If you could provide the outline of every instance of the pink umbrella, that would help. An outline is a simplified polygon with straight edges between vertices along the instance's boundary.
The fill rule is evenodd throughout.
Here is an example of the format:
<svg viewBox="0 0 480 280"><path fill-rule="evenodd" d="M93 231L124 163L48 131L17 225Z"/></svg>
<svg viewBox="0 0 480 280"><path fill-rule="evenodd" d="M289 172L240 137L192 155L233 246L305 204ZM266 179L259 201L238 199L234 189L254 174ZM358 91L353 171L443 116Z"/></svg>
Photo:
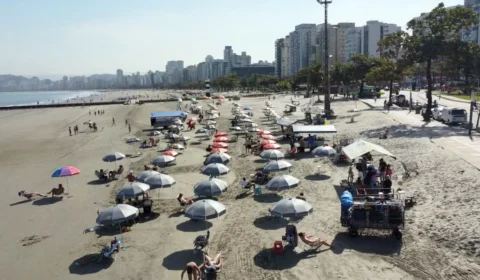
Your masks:
<svg viewBox="0 0 480 280"><path fill-rule="evenodd" d="M226 137L218 137L214 139L214 142L228 142L228 138Z"/></svg>
<svg viewBox="0 0 480 280"><path fill-rule="evenodd" d="M176 151L174 150L169 150L164 152L163 151L163 155L166 155L176 157L180 154Z"/></svg>
<svg viewBox="0 0 480 280"><path fill-rule="evenodd" d="M268 135L265 134L261 135L261 138L268 140L276 140L276 137L272 135Z"/></svg>
<svg viewBox="0 0 480 280"><path fill-rule="evenodd" d="M215 134L215 137L224 136L228 136L228 134L224 132L219 132Z"/></svg>
<svg viewBox="0 0 480 280"><path fill-rule="evenodd" d="M219 153L227 153L228 151L227 149L221 148L214 148L210 153L210 154Z"/></svg>
<svg viewBox="0 0 480 280"><path fill-rule="evenodd" d="M263 148L265 150L281 149L280 148L282 147L278 144L266 144L268 145L264 145Z"/></svg>
<svg viewBox="0 0 480 280"><path fill-rule="evenodd" d="M68 177L71 176L72 176L80 174L80 170L78 168L71 166L63 166L58 168L53 172L52 177L67 177L66 179L68 192L69 194Z"/></svg>
<svg viewBox="0 0 480 280"><path fill-rule="evenodd" d="M228 144L227 144L220 142L216 142L211 146L214 148L228 148Z"/></svg>
<svg viewBox="0 0 480 280"><path fill-rule="evenodd" d="M262 141L261 140L260 145L264 146L263 145L273 144L277 144L278 143L274 140L268 140L266 139Z"/></svg>
<svg viewBox="0 0 480 280"><path fill-rule="evenodd" d="M257 135L270 135L271 133L271 132L266 130L262 130L258 132Z"/></svg>

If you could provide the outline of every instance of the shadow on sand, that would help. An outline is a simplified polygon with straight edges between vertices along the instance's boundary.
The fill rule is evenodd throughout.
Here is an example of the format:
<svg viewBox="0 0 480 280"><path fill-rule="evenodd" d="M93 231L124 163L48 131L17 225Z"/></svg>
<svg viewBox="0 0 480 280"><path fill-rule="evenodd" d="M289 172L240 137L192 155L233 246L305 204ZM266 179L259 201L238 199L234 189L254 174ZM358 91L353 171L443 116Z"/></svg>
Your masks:
<svg viewBox="0 0 480 280"><path fill-rule="evenodd" d="M32 204L37 206L50 205L58 202L63 200L63 197L46 197L33 201L33 203Z"/></svg>
<svg viewBox="0 0 480 280"><path fill-rule="evenodd" d="M311 174L313 175L308 175L304 177L307 180L316 181L320 181L327 180L331 178L329 175L323 174Z"/></svg>
<svg viewBox="0 0 480 280"><path fill-rule="evenodd" d="M288 223L289 222L284 219L282 219L277 217L267 216L263 216L265 217L260 217L254 220L253 224L258 228L265 230L275 230L283 228L285 228Z"/></svg>
<svg viewBox="0 0 480 280"><path fill-rule="evenodd" d="M189 220L179 224L176 226L177 230L185 232L193 232L204 231L212 227L212 223L208 221L201 221Z"/></svg>
<svg viewBox="0 0 480 280"><path fill-rule="evenodd" d="M113 259L109 258L104 258L101 263L97 263L94 259L99 254L88 254L76 260L69 266L69 270L71 274L75 274L82 275L97 273L101 271L110 267L113 263Z"/></svg>
<svg viewBox="0 0 480 280"><path fill-rule="evenodd" d="M10 206L14 206L27 203L30 202L32 202L32 200L23 200L21 201L20 201L10 204Z"/></svg>
<svg viewBox="0 0 480 280"><path fill-rule="evenodd" d="M345 249L353 250L364 253L369 253L381 255L396 255L400 254L404 242L398 240L391 236L390 232L388 232L388 235L384 235L387 231L383 232L377 231L373 234L381 234L379 235L361 235L355 238L349 236L348 232L341 232L336 235L332 242L332 251L336 254L342 254Z"/></svg>
<svg viewBox="0 0 480 280"><path fill-rule="evenodd" d="M254 200L261 203L274 203L280 201L282 198L282 196L281 196L276 193L267 193L263 194L254 196Z"/></svg>
<svg viewBox="0 0 480 280"><path fill-rule="evenodd" d="M160 213L153 212L151 213L147 216L147 215L140 218L138 222L139 223L143 223L152 221L158 218L159 216L160 218Z"/></svg>
<svg viewBox="0 0 480 280"><path fill-rule="evenodd" d="M199 265L203 263L203 255L199 252L200 253L195 253L192 248L192 250L184 250L175 252L167 256L163 259L162 266L168 269L169 270L182 270L185 268L185 264L191 261L193 261Z"/></svg>
<svg viewBox="0 0 480 280"><path fill-rule="evenodd" d="M234 197L236 198L234 199L238 200L246 198L253 194L253 192L251 191L246 191L244 192L240 193Z"/></svg>
<svg viewBox="0 0 480 280"><path fill-rule="evenodd" d="M288 246L284 248L284 253L280 255L274 254L272 248L262 250L254 256L254 261L255 265L263 269L270 270L282 270L289 269L294 267L303 259L311 258L317 256L315 255L322 252L326 250L310 250L299 252L294 251L292 246Z"/></svg>
<svg viewBox="0 0 480 280"><path fill-rule="evenodd" d="M110 184L110 181L100 180L101 179L97 179L90 181L86 184L91 185L105 185L107 188Z"/></svg>

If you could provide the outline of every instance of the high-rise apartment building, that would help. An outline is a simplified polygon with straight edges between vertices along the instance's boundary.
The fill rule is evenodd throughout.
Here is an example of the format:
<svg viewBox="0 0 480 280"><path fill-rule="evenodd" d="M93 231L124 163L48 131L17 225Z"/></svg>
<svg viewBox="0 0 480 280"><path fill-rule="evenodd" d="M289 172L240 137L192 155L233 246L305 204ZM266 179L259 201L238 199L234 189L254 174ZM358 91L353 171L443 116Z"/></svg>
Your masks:
<svg viewBox="0 0 480 280"><path fill-rule="evenodd" d="M184 66L184 62L180 60L178 61L168 61L166 67L166 71L168 74L172 74L178 70L183 70Z"/></svg>
<svg viewBox="0 0 480 280"><path fill-rule="evenodd" d="M231 46L225 46L224 53L224 57L223 59L228 65L226 70L225 73L228 74L232 71L231 70L233 63L233 50Z"/></svg>
<svg viewBox="0 0 480 280"><path fill-rule="evenodd" d="M378 42L388 35L402 30L400 27L394 24L390 24L377 21L368 21L366 25L362 29L362 33L361 40L362 38L361 49L361 53L376 57L380 56L378 49Z"/></svg>
<svg viewBox="0 0 480 280"><path fill-rule="evenodd" d="M285 45L285 39L283 38L276 40L275 45L275 76L282 78L282 61L283 63L282 56L283 51L284 53Z"/></svg>
<svg viewBox="0 0 480 280"><path fill-rule="evenodd" d="M315 45L317 36L316 28L316 24L303 24L295 26L295 31L290 33L289 40L290 65L289 65L291 74L293 75L297 73L302 69L309 65L309 60L310 56L311 46Z"/></svg>
<svg viewBox="0 0 480 280"><path fill-rule="evenodd" d="M247 66L251 64L251 56L247 55L246 52L242 52L241 55L236 55L238 54L233 53L232 60L232 67L242 67Z"/></svg>
<svg viewBox="0 0 480 280"><path fill-rule="evenodd" d="M478 24L467 30L462 31L462 40L470 42L475 42L479 44L480 44L480 24ZM464 5L465 3L465 7L472 8L476 13L478 17L478 18L480 22L480 0L465 0Z"/></svg>
<svg viewBox="0 0 480 280"><path fill-rule="evenodd" d="M121 69L117 69L116 74L116 83L117 87L119 87L123 86L123 78L124 80L123 74L123 70Z"/></svg>
<svg viewBox="0 0 480 280"><path fill-rule="evenodd" d="M353 28L348 28L345 33L345 61L347 61L353 56L362 52L362 31L363 27L351 27Z"/></svg>

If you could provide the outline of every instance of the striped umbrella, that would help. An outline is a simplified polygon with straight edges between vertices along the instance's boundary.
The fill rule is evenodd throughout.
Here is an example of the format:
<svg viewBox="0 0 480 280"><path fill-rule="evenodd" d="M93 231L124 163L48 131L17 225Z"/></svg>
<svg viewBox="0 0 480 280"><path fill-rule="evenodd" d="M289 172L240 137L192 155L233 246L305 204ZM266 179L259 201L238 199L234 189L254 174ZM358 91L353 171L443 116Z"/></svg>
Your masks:
<svg viewBox="0 0 480 280"><path fill-rule="evenodd" d="M267 134L263 134L262 133L261 138L269 140L276 140L276 137L272 135Z"/></svg>
<svg viewBox="0 0 480 280"><path fill-rule="evenodd" d="M287 199L283 199L274 204L269 210L269 211L272 216L276 216L284 218L295 217L302 217L312 213L313 209L311 205L305 201L300 199L292 198Z"/></svg>
<svg viewBox="0 0 480 280"><path fill-rule="evenodd" d="M221 153L227 153L228 151L228 149L222 148L213 148L210 153L210 154Z"/></svg>
<svg viewBox="0 0 480 280"><path fill-rule="evenodd" d="M125 199L134 198L142 195L146 193L150 188L150 186L146 184L138 182L133 182L133 183L123 186L118 192L116 197L120 199Z"/></svg>
<svg viewBox="0 0 480 280"><path fill-rule="evenodd" d="M196 202L188 207L185 211L185 216L190 218L193 220L206 220L218 217L226 213L226 209L223 204L214 200L207 199L205 200L201 200Z"/></svg>
<svg viewBox="0 0 480 280"><path fill-rule="evenodd" d="M215 137L224 136L228 136L228 133L223 132L219 132L215 134Z"/></svg>
<svg viewBox="0 0 480 280"><path fill-rule="evenodd" d="M213 142L215 143L211 146L214 148L228 148L228 144L227 144L220 142Z"/></svg>
<svg viewBox="0 0 480 280"><path fill-rule="evenodd" d="M264 139L264 140L260 142L260 144L261 146L271 144L276 144L278 143L274 140L270 140Z"/></svg>
<svg viewBox="0 0 480 280"><path fill-rule="evenodd" d="M167 155L161 155L163 156L159 156L153 159L152 164L156 166L162 167L166 166L171 163L175 161L176 159L175 157Z"/></svg>
<svg viewBox="0 0 480 280"><path fill-rule="evenodd" d="M290 175L280 175L282 176L277 176L273 178L267 183L266 188L266 189L274 191L279 191L293 188L297 187L300 182L300 180Z"/></svg>
<svg viewBox="0 0 480 280"><path fill-rule="evenodd" d="M149 177L146 179L145 184L149 185L152 189L158 188L169 187L170 187L176 184L176 182L174 178L170 176L165 174L160 173Z"/></svg>
<svg viewBox="0 0 480 280"><path fill-rule="evenodd" d="M72 176L80 174L80 170L78 168L71 166L63 166L58 168L53 172L52 177L67 177L66 179L67 185L67 189L68 193L66 194L69 194L69 190L68 179L69 176Z"/></svg>
<svg viewBox="0 0 480 280"><path fill-rule="evenodd" d="M202 167L201 173L205 175L216 176L224 175L228 173L230 170L228 167L223 164L217 163L212 163Z"/></svg>
<svg viewBox="0 0 480 280"><path fill-rule="evenodd" d="M214 140L214 142L228 142L228 138L226 137L216 137Z"/></svg>
<svg viewBox="0 0 480 280"><path fill-rule="evenodd" d="M264 159L275 160L282 159L286 156L283 153L277 150L265 150L260 154L260 158L261 157Z"/></svg>
<svg viewBox="0 0 480 280"><path fill-rule="evenodd" d="M204 163L204 165L207 165L211 163L217 163L226 164L230 161L231 157L231 156L225 153L224 153L218 152L220 153L215 153L207 157Z"/></svg>
<svg viewBox="0 0 480 280"><path fill-rule="evenodd" d="M228 186L226 182L222 180L214 178L213 178L209 180L205 180L198 183L194 186L194 192L197 196L202 197L210 197L220 195L224 192L226 191Z"/></svg>

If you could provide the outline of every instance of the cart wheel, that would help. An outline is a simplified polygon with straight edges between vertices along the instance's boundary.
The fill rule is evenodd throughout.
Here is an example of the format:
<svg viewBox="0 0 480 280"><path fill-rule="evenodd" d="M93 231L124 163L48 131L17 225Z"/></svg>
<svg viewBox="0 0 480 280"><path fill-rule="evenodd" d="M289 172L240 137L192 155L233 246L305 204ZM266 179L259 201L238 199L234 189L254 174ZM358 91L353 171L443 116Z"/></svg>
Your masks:
<svg viewBox="0 0 480 280"><path fill-rule="evenodd" d="M350 236L350 237L354 238L359 236L358 230L354 228L349 228L349 232L348 232Z"/></svg>
<svg viewBox="0 0 480 280"><path fill-rule="evenodd" d="M401 240L403 236L402 232L397 228L395 230L394 228L392 232L393 238L394 236L397 240Z"/></svg>

